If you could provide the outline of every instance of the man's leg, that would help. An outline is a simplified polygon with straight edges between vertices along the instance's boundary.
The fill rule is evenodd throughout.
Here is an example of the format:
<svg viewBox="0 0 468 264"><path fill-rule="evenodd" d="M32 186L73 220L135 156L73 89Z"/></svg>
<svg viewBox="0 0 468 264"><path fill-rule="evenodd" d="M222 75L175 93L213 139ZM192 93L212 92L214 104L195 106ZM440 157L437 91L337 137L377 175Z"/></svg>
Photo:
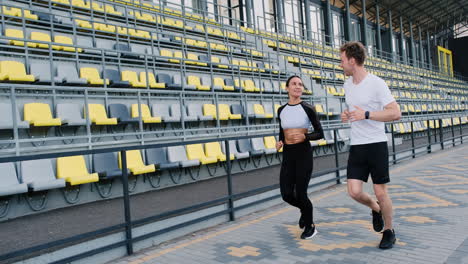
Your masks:
<svg viewBox="0 0 468 264"><path fill-rule="evenodd" d="M347 181L347 185L348 193L353 199L362 204L367 206L373 210L377 212L381 211L380 210L380 207L375 200L371 198L369 194L363 192L363 181L355 179L348 179Z"/></svg>
<svg viewBox="0 0 468 264"><path fill-rule="evenodd" d="M388 193L388 189L386 185L387 184L375 184L373 185L375 194L379 203L384 220L384 230L391 229L392 229L392 224L393 210L392 201Z"/></svg>

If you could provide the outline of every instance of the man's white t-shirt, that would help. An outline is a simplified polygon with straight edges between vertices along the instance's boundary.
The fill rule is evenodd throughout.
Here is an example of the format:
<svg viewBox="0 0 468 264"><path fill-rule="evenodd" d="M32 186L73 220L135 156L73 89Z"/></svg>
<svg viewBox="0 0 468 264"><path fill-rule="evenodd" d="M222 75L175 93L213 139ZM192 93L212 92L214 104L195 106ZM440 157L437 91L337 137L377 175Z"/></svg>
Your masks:
<svg viewBox="0 0 468 264"><path fill-rule="evenodd" d="M380 111L384 109L384 107L395 100L384 80L370 73L368 73L366 77L357 85L353 83L353 78L352 76L345 81L344 86L346 103L349 108L349 111L354 111L357 105L365 111ZM386 142L387 138L385 134L385 123L383 122L366 119L363 120L351 122L351 140L350 145L357 145L381 142Z"/></svg>

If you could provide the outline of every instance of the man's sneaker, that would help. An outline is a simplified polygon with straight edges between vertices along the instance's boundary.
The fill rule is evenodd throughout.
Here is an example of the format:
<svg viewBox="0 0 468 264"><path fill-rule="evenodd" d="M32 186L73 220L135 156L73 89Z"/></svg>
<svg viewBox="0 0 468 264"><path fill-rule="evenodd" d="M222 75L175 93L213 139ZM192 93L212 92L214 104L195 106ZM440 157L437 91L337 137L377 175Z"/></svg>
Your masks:
<svg viewBox="0 0 468 264"><path fill-rule="evenodd" d="M304 231L301 235L301 239L309 239L313 237L317 234L317 230L314 225L311 226L305 227Z"/></svg>
<svg viewBox="0 0 468 264"><path fill-rule="evenodd" d="M301 216L299 220L299 225L300 229L303 229L305 226L305 222L303 218L302 213Z"/></svg>
<svg viewBox="0 0 468 264"><path fill-rule="evenodd" d="M388 249L392 248L396 241L396 238L394 230L386 229L383 233L382 239L379 245L379 248L382 249Z"/></svg>
<svg viewBox="0 0 468 264"><path fill-rule="evenodd" d="M383 217L381 211L379 212L375 212L377 211L372 210L373 221L373 228L375 232L382 232L382 231L384 227L384 222Z"/></svg>

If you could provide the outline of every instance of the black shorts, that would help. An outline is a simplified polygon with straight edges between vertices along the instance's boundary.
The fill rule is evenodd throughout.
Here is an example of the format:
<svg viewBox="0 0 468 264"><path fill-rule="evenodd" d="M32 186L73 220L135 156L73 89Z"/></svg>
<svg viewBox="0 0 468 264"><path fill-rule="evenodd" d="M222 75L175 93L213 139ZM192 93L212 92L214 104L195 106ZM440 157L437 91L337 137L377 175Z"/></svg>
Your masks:
<svg viewBox="0 0 468 264"><path fill-rule="evenodd" d="M370 173L373 184L384 184L390 182L389 174L388 151L387 142L377 142L379 143L374 143L358 145L352 145L350 148L347 169L347 179L358 179L367 182Z"/></svg>

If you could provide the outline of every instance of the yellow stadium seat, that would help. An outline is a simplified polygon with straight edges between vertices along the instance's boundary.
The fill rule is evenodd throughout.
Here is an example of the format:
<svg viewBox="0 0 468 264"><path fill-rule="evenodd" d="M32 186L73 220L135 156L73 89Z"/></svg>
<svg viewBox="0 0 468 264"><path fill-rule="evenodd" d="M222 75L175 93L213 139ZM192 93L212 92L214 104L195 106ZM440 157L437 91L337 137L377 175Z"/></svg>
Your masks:
<svg viewBox="0 0 468 264"><path fill-rule="evenodd" d="M207 28L208 33L213 35L220 36L224 36L223 32L220 29L216 28L208 27Z"/></svg>
<svg viewBox="0 0 468 264"><path fill-rule="evenodd" d="M187 53L187 59L191 61L186 61L186 64L189 64L203 66L207 66L207 63L203 62L200 62L198 59L198 55L193 53Z"/></svg>
<svg viewBox="0 0 468 264"><path fill-rule="evenodd" d="M244 80L243 83L244 91L251 92L259 92L260 90L260 88L256 87L254 82L252 81L254 80L247 79L249 80Z"/></svg>
<svg viewBox="0 0 468 264"><path fill-rule="evenodd" d="M215 77L213 81L213 85L215 86L219 86L223 88L223 90L228 91L233 91L236 89L232 86L228 86L224 84L224 80L223 79L219 77Z"/></svg>
<svg viewBox="0 0 468 264"><path fill-rule="evenodd" d="M226 155L222 153L221 146L219 142L208 142L210 143L205 143L205 152L208 157L216 157L218 161L222 162L226 161ZM230 160L234 160L235 157L234 154L230 154Z"/></svg>
<svg viewBox="0 0 468 264"><path fill-rule="evenodd" d="M120 34L124 35L128 35L128 29L124 27L117 26L117 33Z"/></svg>
<svg viewBox="0 0 468 264"><path fill-rule="evenodd" d="M166 84L164 83L157 83L154 74L151 72L147 72L149 73L144 72L140 72L140 81L144 83L146 88L147 79L146 78L148 73L149 85L149 87L152 88L165 88L166 86Z"/></svg>
<svg viewBox="0 0 468 264"><path fill-rule="evenodd" d="M22 10L20 8L10 7L3 6L2 8L3 14L11 16L23 17L34 20L38 20L38 16L31 13L31 11L29 10L24 9L22 14Z"/></svg>
<svg viewBox="0 0 468 264"><path fill-rule="evenodd" d="M51 43L51 38L49 34L48 33L36 32L31 32L30 39L33 40L47 42ZM43 43L28 42L28 46L30 47L45 48L49 48L49 44Z"/></svg>
<svg viewBox="0 0 468 264"><path fill-rule="evenodd" d="M111 25L106 25L108 24L93 22L94 29L107 32L114 33L115 33L116 29L115 26Z"/></svg>
<svg viewBox="0 0 468 264"><path fill-rule="evenodd" d="M203 150L203 148L201 144L191 144L186 146L186 150L188 159L191 160L200 160L201 164L207 164L216 163L217 161L217 157L210 157L206 156Z"/></svg>
<svg viewBox="0 0 468 264"><path fill-rule="evenodd" d="M148 39L151 39L151 36L149 32L144 30L138 30L132 29L128 29L128 34L132 36Z"/></svg>
<svg viewBox="0 0 468 264"><path fill-rule="evenodd" d="M169 57L168 61L174 63L180 63L180 60L176 59L175 60L172 52L173 51L167 50L160 50L160 55L165 57Z"/></svg>
<svg viewBox="0 0 468 264"><path fill-rule="evenodd" d="M105 12L105 10L98 2L94 1L93 0L91 7L94 11L103 12Z"/></svg>
<svg viewBox="0 0 468 264"><path fill-rule="evenodd" d="M122 13L118 11L115 10L113 6L106 4L105 4L104 8L106 13L119 16L122 16Z"/></svg>
<svg viewBox="0 0 468 264"><path fill-rule="evenodd" d="M106 110L104 106L100 104L88 104L88 109L91 122L96 125L116 125L117 123L117 118L108 118ZM86 118L86 111L84 111L84 115Z"/></svg>
<svg viewBox="0 0 468 264"><path fill-rule="evenodd" d="M133 175L137 175L154 172L156 171L154 164L146 165L144 163L141 155L140 150L129 150L131 151L126 151L127 167L131 172ZM118 155L119 168L122 168L122 163L120 151Z"/></svg>
<svg viewBox="0 0 468 264"><path fill-rule="evenodd" d="M122 71L121 73L121 77L122 81L128 81L132 87L134 87L141 88L146 87L146 82L143 82L138 79L138 76L136 72L127 70L128 71Z"/></svg>
<svg viewBox="0 0 468 264"><path fill-rule="evenodd" d="M26 72L25 66L23 63L15 61L0 61L0 81L4 81L25 82L34 82L36 78L32 75L28 75Z"/></svg>
<svg viewBox="0 0 468 264"><path fill-rule="evenodd" d="M218 69L219 68L223 68L225 69L229 68L229 66L225 64L221 64L220 59L219 57L213 57L212 55L211 60L211 62L217 64Z"/></svg>
<svg viewBox="0 0 468 264"><path fill-rule="evenodd" d="M191 75L187 77L187 84L190 85L195 85L197 90L209 91L210 90L210 86L206 85L202 85L200 78L201 77Z"/></svg>
<svg viewBox="0 0 468 264"><path fill-rule="evenodd" d="M52 2L63 4L68 5L70 5L70 1L68 0L52 0Z"/></svg>
<svg viewBox="0 0 468 264"><path fill-rule="evenodd" d="M161 117L155 117L151 116L150 110L147 104L140 104L142 116L142 119L143 123L161 123L162 121ZM131 114L133 118L137 118L139 117L139 113L138 104L132 104L131 109Z"/></svg>
<svg viewBox="0 0 468 264"><path fill-rule="evenodd" d="M87 183L96 182L99 180L98 173L89 173L83 156L70 156L68 157L61 157L57 158L57 178L63 179L71 185L78 185Z"/></svg>
<svg viewBox="0 0 468 264"><path fill-rule="evenodd" d="M45 103L28 103L24 105L24 120L29 122L31 125L39 127L40 126L59 126L62 124L60 118L53 118L49 105Z"/></svg>
<svg viewBox="0 0 468 264"><path fill-rule="evenodd" d="M101 78L99 73L97 69L96 68L86 67L82 67L84 68L80 68L80 78L83 78L87 80L89 84L96 85L104 85L104 80L102 79ZM107 79L105 81L107 86L108 84L109 86L109 80Z"/></svg>
<svg viewBox="0 0 468 264"><path fill-rule="evenodd" d="M269 113L265 113L265 111L263 105L259 104L255 104L253 106L254 108L254 112L255 114L264 115L265 118L273 118L273 114Z"/></svg>
<svg viewBox="0 0 468 264"><path fill-rule="evenodd" d="M8 37L22 39L24 39L24 34L22 30L14 29L5 29L5 36ZM9 40L9 44L11 45L24 46L24 41L14 40Z"/></svg>
<svg viewBox="0 0 468 264"><path fill-rule="evenodd" d="M264 144L267 149L276 149L276 138L273 136L266 136L268 137L264 137ZM282 147L278 152L282 152L283 151Z"/></svg>
<svg viewBox="0 0 468 264"><path fill-rule="evenodd" d="M219 108L220 120L224 120L226 119L221 119L225 117L226 115L229 119L234 120L242 119L242 118L241 114L233 114L231 113L229 105L225 104L219 104L218 106Z"/></svg>
<svg viewBox="0 0 468 264"><path fill-rule="evenodd" d="M203 115L206 116L211 116L214 118L212 119L217 119L216 108L217 107L213 104L203 104ZM221 117L220 115L220 120L228 120L228 118L226 115L225 119L221 119Z"/></svg>
<svg viewBox="0 0 468 264"><path fill-rule="evenodd" d="M91 29L93 28L92 24L88 21L83 20L79 19L75 19L75 21L79 27Z"/></svg>
<svg viewBox="0 0 468 264"><path fill-rule="evenodd" d="M69 47L74 45L73 42L73 41L70 37L64 36L55 36L54 38L54 42L57 43L69 45L71 46L53 45L52 44L52 48L58 50L73 52L75 52L75 50L79 52L80 52L84 51L80 48L75 49L74 47Z"/></svg>
<svg viewBox="0 0 468 264"><path fill-rule="evenodd" d="M87 3L83 0L71 0L71 4L76 7L87 9L91 9L91 7L89 3Z"/></svg>

